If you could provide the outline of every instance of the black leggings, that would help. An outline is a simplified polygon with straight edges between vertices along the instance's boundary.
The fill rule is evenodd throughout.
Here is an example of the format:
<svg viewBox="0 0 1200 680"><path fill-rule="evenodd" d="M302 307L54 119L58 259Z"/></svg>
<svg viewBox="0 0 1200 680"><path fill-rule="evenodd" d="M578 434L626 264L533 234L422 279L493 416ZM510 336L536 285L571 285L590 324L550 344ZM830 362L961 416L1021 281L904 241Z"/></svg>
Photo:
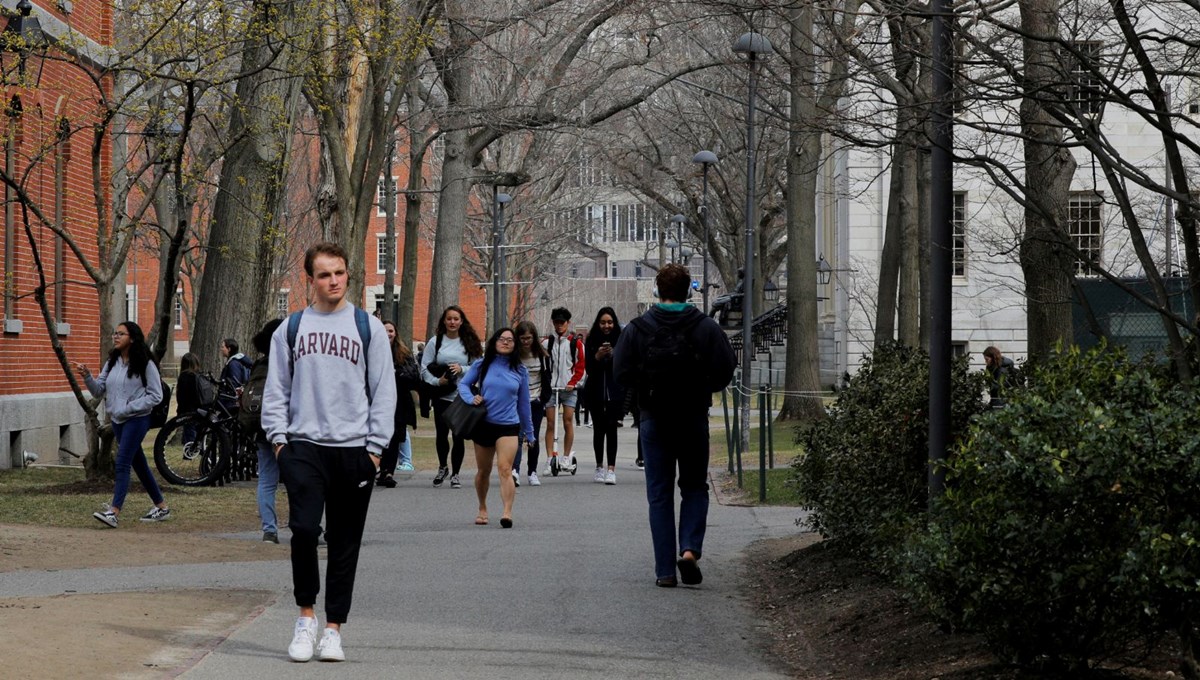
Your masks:
<svg viewBox="0 0 1200 680"><path fill-rule="evenodd" d="M435 439L436 449L439 461L439 468L446 468L448 455L452 464L451 471L453 475L459 474L465 455L465 440L457 435L453 435L444 417L444 412L452 402L441 399L433 399L433 405L435 428Z"/></svg>
<svg viewBox="0 0 1200 680"><path fill-rule="evenodd" d="M617 421L622 417L622 405L620 401L604 401L598 400L590 405L593 428L593 446L597 467L603 467L604 454L607 447L607 466L615 466L617 450Z"/></svg>

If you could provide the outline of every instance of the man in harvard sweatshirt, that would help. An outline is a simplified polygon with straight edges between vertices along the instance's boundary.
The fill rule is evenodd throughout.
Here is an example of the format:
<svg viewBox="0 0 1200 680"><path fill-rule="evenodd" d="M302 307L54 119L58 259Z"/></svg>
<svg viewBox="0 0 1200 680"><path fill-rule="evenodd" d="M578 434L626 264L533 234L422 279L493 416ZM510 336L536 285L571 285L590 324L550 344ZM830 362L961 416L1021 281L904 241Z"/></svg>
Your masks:
<svg viewBox="0 0 1200 680"><path fill-rule="evenodd" d="M314 303L299 313L298 327L285 321L273 335L261 416L262 426L278 457L281 477L288 491L291 558L295 601L300 610L288 656L297 663L311 660L318 630L314 607L320 584L317 548L323 512L327 519L328 557L325 602L327 624L316 649L321 661L344 661L340 630L349 613L364 524L381 454L393 434L396 393L389 342L385 328L377 318L362 313L345 299L348 280L346 252L338 245L326 242L312 246L305 254L305 270Z"/></svg>

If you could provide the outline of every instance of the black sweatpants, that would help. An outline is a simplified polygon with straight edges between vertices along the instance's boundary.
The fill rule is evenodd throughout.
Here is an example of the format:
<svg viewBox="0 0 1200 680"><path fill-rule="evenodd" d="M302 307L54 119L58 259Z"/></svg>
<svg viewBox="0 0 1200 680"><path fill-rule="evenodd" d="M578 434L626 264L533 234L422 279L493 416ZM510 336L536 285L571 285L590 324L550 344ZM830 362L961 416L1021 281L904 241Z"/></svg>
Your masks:
<svg viewBox="0 0 1200 680"><path fill-rule="evenodd" d="M365 447L333 447L298 441L290 443L281 450L279 457L280 474L288 492L292 566L295 603L301 607L313 607L321 587L317 547L323 512L326 518L327 565L325 606L327 623L345 624L350 609L360 547L376 471Z"/></svg>
<svg viewBox="0 0 1200 680"><path fill-rule="evenodd" d="M596 467L604 467L605 452L607 455L607 464L615 467L618 444L617 439L617 422L623 415L622 403L618 401L611 401L597 400L598 403L590 404L593 424L593 445L596 462Z"/></svg>
<svg viewBox="0 0 1200 680"><path fill-rule="evenodd" d="M435 446L440 468L450 467L452 475L458 475L465 459L465 439L452 432L444 416L445 411L452 402L442 399L434 399L433 404L435 427Z"/></svg>

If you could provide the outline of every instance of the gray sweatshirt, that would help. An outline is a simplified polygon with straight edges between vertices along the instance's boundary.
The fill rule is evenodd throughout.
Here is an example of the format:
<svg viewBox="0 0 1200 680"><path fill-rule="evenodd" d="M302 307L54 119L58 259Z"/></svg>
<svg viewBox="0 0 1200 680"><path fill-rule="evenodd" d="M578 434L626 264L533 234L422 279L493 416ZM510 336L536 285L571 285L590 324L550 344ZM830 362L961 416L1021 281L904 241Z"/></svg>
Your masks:
<svg viewBox="0 0 1200 680"><path fill-rule="evenodd" d="M370 344L365 357L354 316L354 307L347 302L341 309L330 313L317 312L312 306L303 311L293 350L288 347L286 320L272 336L268 375L264 389L261 422L269 442L277 444L300 440L331 447L365 447L377 456L387 445L393 435L396 390L391 353L385 328L377 318L370 317ZM370 401L365 388L367 382L370 386Z"/></svg>
<svg viewBox="0 0 1200 680"><path fill-rule="evenodd" d="M98 377L89 375L85 379L85 384L93 396L105 396L105 409L114 423L122 423L134 417L146 415L162 400L161 378L156 365L151 360L147 365L144 385L141 376L129 376L127 362L119 358L109 370L107 358L104 363L104 368Z"/></svg>

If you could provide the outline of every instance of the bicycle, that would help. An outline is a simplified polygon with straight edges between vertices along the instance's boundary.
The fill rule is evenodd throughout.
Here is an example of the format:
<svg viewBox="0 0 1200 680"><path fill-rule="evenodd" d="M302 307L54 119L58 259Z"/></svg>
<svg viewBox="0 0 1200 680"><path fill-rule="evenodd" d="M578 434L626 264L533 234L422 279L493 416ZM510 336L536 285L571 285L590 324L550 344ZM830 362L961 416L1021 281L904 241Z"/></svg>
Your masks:
<svg viewBox="0 0 1200 680"><path fill-rule="evenodd" d="M154 444L154 458L157 469L169 483L184 486L220 486L234 480L249 480L257 477L257 447L254 434L242 431L236 416L237 389L227 381L217 381L207 374L206 379L218 385L214 398L193 412L179 414L167 421L159 431ZM185 443L184 438L190 428L192 435L191 441Z"/></svg>

